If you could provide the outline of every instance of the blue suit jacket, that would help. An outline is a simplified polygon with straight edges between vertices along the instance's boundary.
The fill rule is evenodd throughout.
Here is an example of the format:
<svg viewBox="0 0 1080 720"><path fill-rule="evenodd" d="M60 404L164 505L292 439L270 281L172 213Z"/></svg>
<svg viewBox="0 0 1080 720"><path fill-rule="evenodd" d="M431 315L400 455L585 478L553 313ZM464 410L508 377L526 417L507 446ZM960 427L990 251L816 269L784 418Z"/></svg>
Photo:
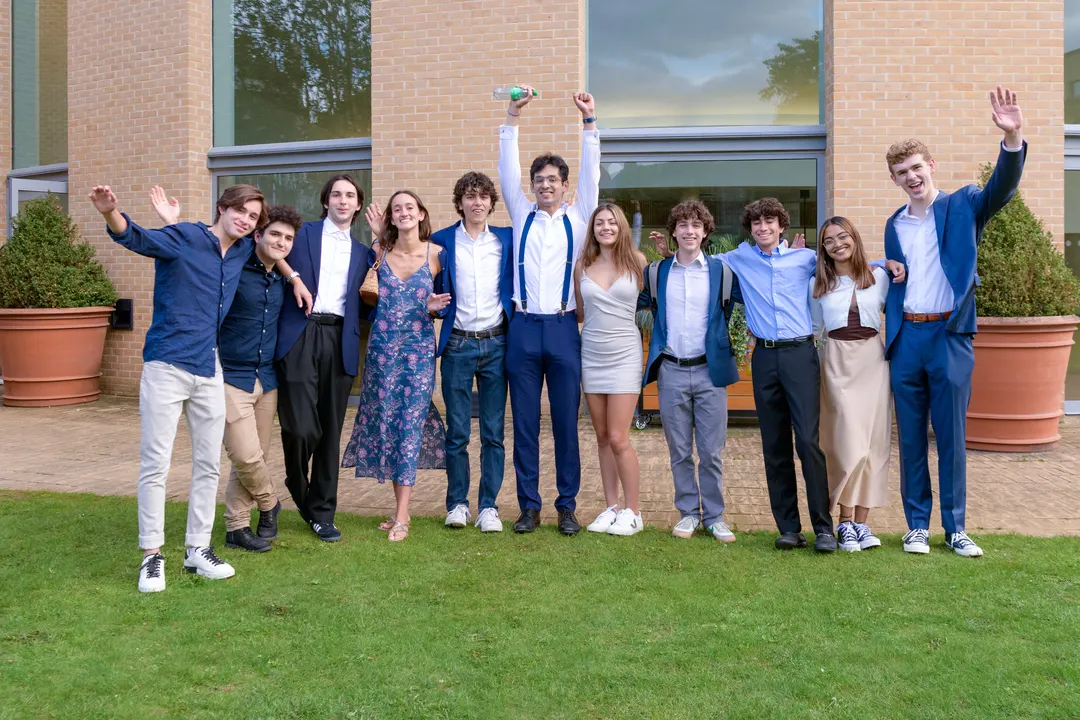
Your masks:
<svg viewBox="0 0 1080 720"><path fill-rule="evenodd" d="M705 343L707 362L710 379L715 387L723 387L736 383L739 378L737 365L731 345L728 327L728 316L721 310L723 266L719 256L705 257L709 268L711 301L709 305ZM666 309L666 298L667 282L673 258L661 260L657 275L657 302L653 305L649 285L648 271L645 272L645 287L639 297L639 307L651 309L654 321L650 341L647 362L642 384L646 385L656 380L659 372L662 351L667 346ZM737 277L733 276L732 302L742 301Z"/></svg>
<svg viewBox="0 0 1080 720"><path fill-rule="evenodd" d="M1027 142L1020 151L1011 152L1001 148L994 172L983 190L971 184L951 194L940 192L933 205L941 264L954 293L956 304L946 327L948 331L956 334L973 335L977 332L976 322L975 289L980 283L977 273L977 247L984 227L991 217L1012 198L1020 181L1027 152ZM891 283L886 303L886 357L901 328L906 287L906 283ZM901 207L888 220L885 229L885 257L907 264L895 227L895 219L905 208Z"/></svg>
<svg viewBox="0 0 1080 720"><path fill-rule="evenodd" d="M441 355L452 330L456 313L455 262L456 229L461 225L460 221L438 231L431 236L430 241L445 248L445 259L442 263L446 273L443 285L446 289L437 291L450 293L452 298L443 316L443 322L437 348L437 355ZM512 298L513 290L513 236L511 227L488 226L489 230L496 235L501 242L503 252L499 286L500 300L508 322L513 316L514 306Z"/></svg>
<svg viewBox="0 0 1080 720"><path fill-rule="evenodd" d="M347 285L344 324L342 339L342 358L346 375L357 376L359 360L360 326L361 317L368 318L369 311L362 306L358 289L375 258L371 248L354 240L351 254ZM317 297L321 260L323 221L303 223L298 233L292 249L286 260L293 270L300 273L300 277L315 298ZM286 297L279 319L275 361L282 359L293 346L303 331L308 321L303 309L299 308L290 291Z"/></svg>

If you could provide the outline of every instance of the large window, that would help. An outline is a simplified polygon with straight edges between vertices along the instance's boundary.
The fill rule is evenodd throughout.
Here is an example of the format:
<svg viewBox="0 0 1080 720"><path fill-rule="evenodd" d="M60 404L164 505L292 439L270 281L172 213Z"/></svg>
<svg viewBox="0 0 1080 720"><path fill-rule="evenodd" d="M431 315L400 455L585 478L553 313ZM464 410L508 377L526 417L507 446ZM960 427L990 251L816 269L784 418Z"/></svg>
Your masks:
<svg viewBox="0 0 1080 720"><path fill-rule="evenodd" d="M365 137L371 134L370 70L371 66L370 0L327 2L320 0L214 0L214 146L228 146Z"/></svg>
<svg viewBox="0 0 1080 720"><path fill-rule="evenodd" d="M67 162L67 0L12 0L11 4L12 84L12 168L18 169L57 164Z"/></svg>
<svg viewBox="0 0 1080 720"><path fill-rule="evenodd" d="M601 128L645 127L759 125L817 125L822 123L823 0L665 0L588 0L588 85L597 100Z"/></svg>
<svg viewBox="0 0 1080 720"><path fill-rule="evenodd" d="M288 204L297 208L305 222L318 220L323 210L320 201L320 193L327 180L334 175L341 173L350 174L360 183L365 195L365 204L371 201L371 173L369 169L343 169L339 171L289 172L256 174L220 175L215 176L216 194L233 185L243 183L258 186L271 204ZM352 234L358 241L371 245L370 231L361 214L352 226Z"/></svg>
<svg viewBox="0 0 1080 720"><path fill-rule="evenodd" d="M739 239L749 239L740 227L742 211L746 204L762 197L777 197L791 215L791 227L786 235L789 240L796 233L805 233L808 245L816 244L818 210L817 201L818 161L814 159L787 160L726 160L716 161L602 162L600 195L620 205L646 240L651 230L665 230L670 209L683 200L694 199L702 201L714 216L717 227L710 241L721 235L734 236Z"/></svg>
<svg viewBox="0 0 1080 720"><path fill-rule="evenodd" d="M1080 124L1080 0L1064 0L1065 17L1064 58L1064 115L1066 124Z"/></svg>
<svg viewBox="0 0 1080 720"><path fill-rule="evenodd" d="M1075 273L1080 275L1080 170L1070 170L1065 173L1065 241L1064 254L1066 262ZM1080 414L1080 329L1074 336L1075 343L1072 349L1066 382L1066 411L1072 414Z"/></svg>

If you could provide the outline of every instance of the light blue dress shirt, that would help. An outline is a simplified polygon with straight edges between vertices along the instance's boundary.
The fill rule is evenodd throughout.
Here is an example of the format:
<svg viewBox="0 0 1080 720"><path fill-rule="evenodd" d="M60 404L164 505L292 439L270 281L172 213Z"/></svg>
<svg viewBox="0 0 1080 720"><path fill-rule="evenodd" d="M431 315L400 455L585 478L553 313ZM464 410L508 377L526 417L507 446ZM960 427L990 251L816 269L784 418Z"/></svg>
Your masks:
<svg viewBox="0 0 1080 720"><path fill-rule="evenodd" d="M744 241L736 249L718 256L738 277L743 296L749 330L755 337L764 340L789 340L812 335L812 321L806 288L816 269L816 251L806 248L791 249L785 240L770 255L764 253L755 245Z"/></svg>

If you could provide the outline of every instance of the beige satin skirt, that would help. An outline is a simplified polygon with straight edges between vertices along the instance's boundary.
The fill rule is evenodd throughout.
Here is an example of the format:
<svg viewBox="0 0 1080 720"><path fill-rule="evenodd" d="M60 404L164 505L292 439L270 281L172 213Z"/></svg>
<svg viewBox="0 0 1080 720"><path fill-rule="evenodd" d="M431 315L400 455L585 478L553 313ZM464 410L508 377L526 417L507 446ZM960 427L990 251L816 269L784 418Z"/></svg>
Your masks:
<svg viewBox="0 0 1080 720"><path fill-rule="evenodd" d="M887 499L892 424L891 420L889 367L884 355L884 347L880 336L863 340L826 340L821 359L822 382L821 387L820 437L827 464L831 507L834 513L838 504L871 508L885 506Z"/></svg>

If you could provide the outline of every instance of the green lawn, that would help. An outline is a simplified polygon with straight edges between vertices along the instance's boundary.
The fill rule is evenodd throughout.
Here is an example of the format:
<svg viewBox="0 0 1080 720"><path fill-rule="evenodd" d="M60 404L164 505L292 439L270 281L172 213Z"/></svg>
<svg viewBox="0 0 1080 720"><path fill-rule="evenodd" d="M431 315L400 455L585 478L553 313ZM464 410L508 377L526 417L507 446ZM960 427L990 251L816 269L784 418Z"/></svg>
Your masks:
<svg viewBox="0 0 1080 720"><path fill-rule="evenodd" d="M628 539L583 534L568 540L547 526L530 536L445 530L439 520L415 518L410 539L391 546L372 518L338 516L344 542L321 544L291 511L282 514L280 539L271 554L220 553L237 567L236 578L212 583L181 573L184 505L169 504L166 593L138 594L135 499L0 492L0 718L870 718L1080 718L1080 538L1045 539L980 535L986 558L969 561L944 550L937 534L931 556L906 556L894 535L878 551L820 557L808 551L776 552L769 534L743 535L730 547L704 536L683 542L655 528Z"/></svg>

